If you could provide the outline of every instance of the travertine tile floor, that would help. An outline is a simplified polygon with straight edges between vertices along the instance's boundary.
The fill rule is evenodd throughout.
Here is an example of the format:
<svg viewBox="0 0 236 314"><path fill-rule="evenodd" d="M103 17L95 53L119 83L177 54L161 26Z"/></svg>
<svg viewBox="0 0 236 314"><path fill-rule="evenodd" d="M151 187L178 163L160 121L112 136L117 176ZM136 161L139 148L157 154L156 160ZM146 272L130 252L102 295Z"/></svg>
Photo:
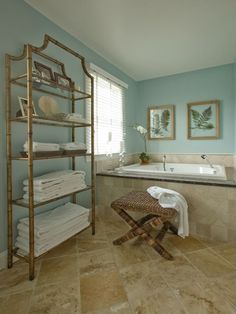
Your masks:
<svg viewBox="0 0 236 314"><path fill-rule="evenodd" d="M18 261L12 269L0 271L0 314L55 313L107 314L111 313L122 314L156 314L187 313L191 314L220 313L236 313L236 248L234 244L225 244L189 237L184 240L178 237L168 234L164 241L164 245L175 257L174 261L167 261L163 259L144 243L138 239L127 242L119 247L112 245L112 240L128 230L128 226L117 217L113 215L108 219L98 219L96 236L92 236L89 229L77 237L66 242L51 252L36 264L37 275L33 283L27 280L27 264Z"/></svg>

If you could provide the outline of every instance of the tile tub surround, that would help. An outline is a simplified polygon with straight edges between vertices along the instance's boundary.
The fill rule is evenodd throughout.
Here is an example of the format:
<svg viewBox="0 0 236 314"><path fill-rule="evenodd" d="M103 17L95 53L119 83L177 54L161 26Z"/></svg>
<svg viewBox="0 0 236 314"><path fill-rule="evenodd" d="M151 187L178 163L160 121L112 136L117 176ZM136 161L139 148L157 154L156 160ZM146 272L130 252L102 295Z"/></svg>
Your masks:
<svg viewBox="0 0 236 314"><path fill-rule="evenodd" d="M174 257L174 261L166 261L151 248L139 239L127 242L121 246L112 246L112 240L125 232L129 227L116 214L97 219L96 234L92 235L89 229L51 251L37 262L37 275L34 281L28 281L27 270L27 263L18 262L13 268L0 271L0 314L16 313L25 314L39 313L82 314L152 314L179 313L183 314L214 313L231 314L236 313L236 267L235 263L236 247L231 244L224 245L219 241L209 241L190 236L185 240L169 234L164 239L164 244Z"/></svg>
<svg viewBox="0 0 236 314"><path fill-rule="evenodd" d="M232 241L236 241L236 188L232 187L225 187L209 185L207 186L199 184L198 185L194 184L160 181L144 179L125 178L115 176L97 175L97 200L98 214L105 216L110 216L114 217L112 210L110 206L111 202L131 191L136 190L140 190L145 191L149 186L157 185L161 187L175 190L182 194L187 200L189 207L189 216L190 234L197 235L211 240Z"/></svg>

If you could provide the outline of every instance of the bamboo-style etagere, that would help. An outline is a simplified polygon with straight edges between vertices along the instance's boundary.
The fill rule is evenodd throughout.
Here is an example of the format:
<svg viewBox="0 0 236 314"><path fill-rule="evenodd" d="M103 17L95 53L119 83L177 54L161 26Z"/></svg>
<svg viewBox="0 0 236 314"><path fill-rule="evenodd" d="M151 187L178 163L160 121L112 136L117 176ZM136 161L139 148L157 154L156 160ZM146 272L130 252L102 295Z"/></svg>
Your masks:
<svg viewBox="0 0 236 314"><path fill-rule="evenodd" d="M13 256L23 259L29 263L29 279L33 281L35 274L35 261L39 258L34 255L34 209L38 207L65 197L71 196L74 203L76 202L76 193L91 190L91 226L93 235L95 232L95 186L94 151L94 84L92 75L88 72L85 62L85 58L76 52L49 36L45 35L43 44L40 48L29 44L24 45L23 53L19 56L13 56L6 53L5 60L6 84L6 108L7 162L7 197L8 203L7 207L8 217L8 266L10 269L13 265ZM72 158L71 167L74 171L76 167L75 158L81 156L90 156L91 160L91 185L85 188L42 203L34 203L33 169L33 165L36 160L49 159L54 158L53 156L47 157L35 157L33 153L33 124L53 125L71 128L71 141L75 141L75 132L76 128L87 127L91 127L91 153L87 153L76 155L72 154L54 157L57 158ZM34 82L35 75L32 69L32 56L37 55L51 63L60 67L62 74L67 77L65 67L63 63L44 52L50 44L54 45L59 49L68 53L73 57L77 58L82 67L83 76L90 80L91 90L89 94L73 87L66 87L60 86L55 82L50 81L50 88L45 84L36 85ZM33 116L33 109L32 100L34 91L40 92L62 98L70 101L71 105L71 112L75 114L75 107L80 100L90 100L91 108L91 123L63 122L56 120ZM14 248L13 227L13 209L14 205L28 207L29 227L29 255L23 256L17 253L17 248ZM13 200L13 179L12 164L14 160L19 160L26 161L28 166L29 196L29 201L27 204L20 199ZM12 123L20 122L27 123L28 157L13 156L12 151ZM12 117L12 84L27 88L27 117ZM27 66L27 73L12 78L12 62L25 61Z"/></svg>

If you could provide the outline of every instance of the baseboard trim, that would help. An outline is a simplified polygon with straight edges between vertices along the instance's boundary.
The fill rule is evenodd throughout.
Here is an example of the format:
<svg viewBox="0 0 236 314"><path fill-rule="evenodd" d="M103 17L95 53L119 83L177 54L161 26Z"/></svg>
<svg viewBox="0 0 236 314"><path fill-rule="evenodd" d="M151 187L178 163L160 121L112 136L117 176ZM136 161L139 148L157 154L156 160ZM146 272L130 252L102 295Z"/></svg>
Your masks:
<svg viewBox="0 0 236 314"><path fill-rule="evenodd" d="M0 270L3 269L7 268L7 264L8 254L7 250L6 250L0 253ZM17 257L13 257L13 263L15 263L18 259Z"/></svg>

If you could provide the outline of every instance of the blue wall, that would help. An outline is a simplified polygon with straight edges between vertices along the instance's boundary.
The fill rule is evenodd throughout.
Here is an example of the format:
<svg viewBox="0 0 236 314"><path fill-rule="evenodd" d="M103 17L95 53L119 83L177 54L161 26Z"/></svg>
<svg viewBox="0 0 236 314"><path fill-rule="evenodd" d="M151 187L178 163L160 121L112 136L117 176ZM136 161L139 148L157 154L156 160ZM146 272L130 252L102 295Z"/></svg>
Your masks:
<svg viewBox="0 0 236 314"><path fill-rule="evenodd" d="M147 121L147 107L168 104L172 104L176 105L176 140L171 141L155 140L149 141L148 148L149 152L170 153L234 153L234 126L235 122L234 109L235 104L234 99L233 76L235 69L235 64L231 64L195 71L154 79L138 82L138 96L139 102L136 111L136 121L146 126ZM187 140L186 114L187 110L186 103L191 102L210 100L219 99L221 102L221 134L220 139L214 140ZM140 142L140 150L142 150L142 143Z"/></svg>
<svg viewBox="0 0 236 314"><path fill-rule="evenodd" d="M234 97L234 151L236 155L236 62L234 65L234 74L233 81Z"/></svg>
<svg viewBox="0 0 236 314"><path fill-rule="evenodd" d="M1 92L0 105L1 133L0 153L1 171L0 206L0 252L6 249L6 235L7 231L6 224L6 158L5 147L6 143L5 138L5 118L4 101L5 97L4 90L4 54L7 53L14 55L20 54L24 43L30 43L39 47L42 43L44 34L47 33L58 40L86 57L88 62L92 62L127 83L130 86L126 92L126 107L125 109L127 124L133 124L134 120L134 109L136 105L137 89L136 82L109 63L107 61L70 35L33 9L22 0L9 0L1 2L0 13L1 28L0 37L1 46L0 47L0 88ZM69 139L68 132L59 128L43 128L39 126L35 129L37 136L33 139L44 141L58 141L58 135L61 141L65 141ZM26 163L18 161L14 163L15 187L13 192L15 197L21 197L22 181L26 176L27 172ZM53 169L57 170L68 166L68 161L64 160L53 160L49 161L41 161L36 163L34 169L36 175ZM25 140L25 126L16 123L13 128L15 150L18 150ZM137 151L135 139L135 135L128 127L127 134L127 152ZM16 221L19 217L27 215L26 209L16 207L15 210L14 220ZM13 101L13 106L18 107L16 96ZM85 161L82 161L82 167L89 168ZM26 92L21 90L15 91L20 95ZM88 195L85 195L85 202ZM57 204L53 203L51 207Z"/></svg>

